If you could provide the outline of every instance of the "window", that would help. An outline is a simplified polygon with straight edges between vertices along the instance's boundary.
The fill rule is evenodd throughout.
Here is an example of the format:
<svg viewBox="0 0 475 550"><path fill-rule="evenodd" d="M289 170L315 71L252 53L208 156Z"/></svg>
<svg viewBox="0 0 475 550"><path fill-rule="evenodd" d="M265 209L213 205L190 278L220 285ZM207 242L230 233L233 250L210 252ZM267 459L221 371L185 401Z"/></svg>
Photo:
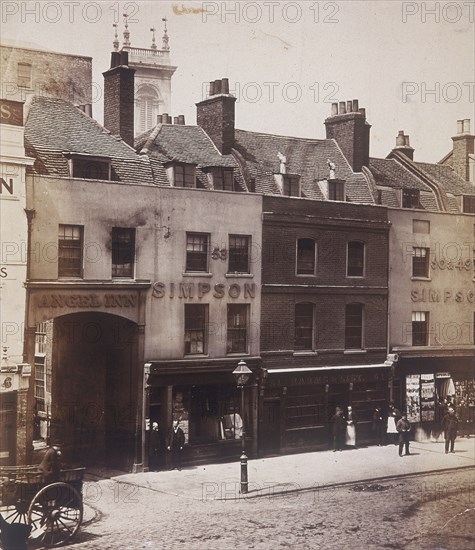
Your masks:
<svg viewBox="0 0 475 550"><path fill-rule="evenodd" d="M71 159L72 165L72 177L85 179L106 180L111 180L111 165L109 159L83 158L74 157Z"/></svg>
<svg viewBox="0 0 475 550"><path fill-rule="evenodd" d="M207 350L207 321L208 305L185 304L185 333L184 338L185 350L185 354L204 354Z"/></svg>
<svg viewBox="0 0 475 550"><path fill-rule="evenodd" d="M209 234L193 233L187 233L186 236L187 241L186 244L186 272L208 272L208 258L209 238Z"/></svg>
<svg viewBox="0 0 475 550"><path fill-rule="evenodd" d="M112 228L112 277L121 277L132 278L134 275L135 251L135 229L131 228Z"/></svg>
<svg viewBox="0 0 475 550"><path fill-rule="evenodd" d="M412 277L421 277L428 278L429 274L429 254L430 250L428 248L414 247L413 250Z"/></svg>
<svg viewBox="0 0 475 550"><path fill-rule="evenodd" d="M36 408L37 412L46 412L45 401L46 394L45 391L45 356L40 357L36 356L35 359L35 394Z"/></svg>
<svg viewBox="0 0 475 550"><path fill-rule="evenodd" d="M343 181L328 181L328 199L335 201L345 201L345 185Z"/></svg>
<svg viewBox="0 0 475 550"><path fill-rule="evenodd" d="M196 184L195 165L189 164L176 164L174 167L174 187L192 188L196 188Z"/></svg>
<svg viewBox="0 0 475 550"><path fill-rule="evenodd" d="M230 304L227 308L227 353L247 353L247 349L248 305Z"/></svg>
<svg viewBox="0 0 475 550"><path fill-rule="evenodd" d="M82 267L83 227L72 225L59 225L58 250L58 277L82 277Z"/></svg>
<svg viewBox="0 0 475 550"><path fill-rule="evenodd" d="M355 241L347 243L347 277L364 277L365 244L363 243Z"/></svg>
<svg viewBox="0 0 475 550"><path fill-rule="evenodd" d="M214 167L212 172L213 176L213 188L217 190L234 191L234 181L233 168Z"/></svg>
<svg viewBox="0 0 475 550"><path fill-rule="evenodd" d="M291 196L300 197L300 176L296 175L283 174L283 196Z"/></svg>
<svg viewBox="0 0 475 550"><path fill-rule="evenodd" d="M294 347L295 350L314 350L314 305L309 303L295 304L295 324Z"/></svg>
<svg viewBox="0 0 475 550"><path fill-rule="evenodd" d="M362 349L363 345L363 304L355 303L346 305L345 326L345 349Z"/></svg>
<svg viewBox="0 0 475 550"><path fill-rule="evenodd" d="M412 346L428 346L428 312L412 312Z"/></svg>
<svg viewBox="0 0 475 550"><path fill-rule="evenodd" d="M402 189L402 208L421 208L420 201L420 190Z"/></svg>
<svg viewBox="0 0 475 550"><path fill-rule="evenodd" d="M296 271L298 275L315 275L316 261L316 249L315 240L307 238L297 239L297 262Z"/></svg>
<svg viewBox="0 0 475 550"><path fill-rule="evenodd" d="M31 88L31 70L32 68L30 64L24 63L18 63L17 68L17 77L18 87Z"/></svg>
<svg viewBox="0 0 475 550"><path fill-rule="evenodd" d="M475 196L471 196L463 195L463 211L464 213L468 213L475 214Z"/></svg>
<svg viewBox="0 0 475 550"><path fill-rule="evenodd" d="M229 263L228 272L231 273L237 272L238 273L250 273L250 249L251 237L242 235L229 235Z"/></svg>

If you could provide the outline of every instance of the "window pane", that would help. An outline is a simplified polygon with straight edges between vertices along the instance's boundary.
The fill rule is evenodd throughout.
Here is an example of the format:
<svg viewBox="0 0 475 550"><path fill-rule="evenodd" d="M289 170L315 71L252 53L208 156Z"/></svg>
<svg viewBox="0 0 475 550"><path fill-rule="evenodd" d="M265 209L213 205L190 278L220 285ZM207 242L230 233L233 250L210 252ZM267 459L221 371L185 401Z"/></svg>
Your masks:
<svg viewBox="0 0 475 550"><path fill-rule="evenodd" d="M402 203L403 208L420 208L420 190L414 190L404 189L402 195Z"/></svg>
<svg viewBox="0 0 475 550"><path fill-rule="evenodd" d="M283 195L288 196L300 196L299 189L299 183L300 179L298 176L284 175L283 178Z"/></svg>
<svg viewBox="0 0 475 550"><path fill-rule="evenodd" d="M229 235L229 263L228 272L248 273L250 272L249 261L250 236Z"/></svg>
<svg viewBox="0 0 475 550"><path fill-rule="evenodd" d="M348 304L346 307L345 334L345 349L361 349L362 347L363 312L363 304Z"/></svg>
<svg viewBox="0 0 475 550"><path fill-rule="evenodd" d="M429 249L425 248L421 248L413 247L413 269L412 275L415 277L428 277L429 273Z"/></svg>
<svg viewBox="0 0 475 550"><path fill-rule="evenodd" d="M207 272L208 266L208 234L187 233L186 265L186 271L199 272Z"/></svg>
<svg viewBox="0 0 475 550"><path fill-rule="evenodd" d="M58 277L81 277L82 273L82 226L75 226L59 225L58 248Z"/></svg>
<svg viewBox="0 0 475 550"><path fill-rule="evenodd" d="M185 332L184 336L185 350L185 354L202 354L206 352L207 336L207 327L206 323L207 311L207 305L195 305L185 304Z"/></svg>
<svg viewBox="0 0 475 550"><path fill-rule="evenodd" d="M329 200L341 201L345 201L345 189L344 182L333 181L329 181L328 184L329 196Z"/></svg>
<svg viewBox="0 0 475 550"><path fill-rule="evenodd" d="M127 277L129 278L134 276L135 248L135 229L131 228L113 228L112 233L112 277Z"/></svg>
<svg viewBox="0 0 475 550"><path fill-rule="evenodd" d="M213 188L216 190L221 190L234 191L234 176L233 169L227 168L217 167L213 169Z"/></svg>
<svg viewBox="0 0 475 550"><path fill-rule="evenodd" d="M247 341L248 305L241 305L233 304L228 306L227 317L227 353L247 353Z"/></svg>
<svg viewBox="0 0 475 550"><path fill-rule="evenodd" d="M314 346L314 340L313 336L314 332L314 304L296 304L295 309L295 328L294 349L299 350L313 350Z"/></svg>
<svg viewBox="0 0 475 550"><path fill-rule="evenodd" d="M299 239L297 243L297 274L308 274L312 275L315 274L315 241L312 239Z"/></svg>
<svg viewBox="0 0 475 550"><path fill-rule="evenodd" d="M195 165L180 164L174 165L174 176L175 180L174 184L176 187L195 188Z"/></svg>
<svg viewBox="0 0 475 550"><path fill-rule="evenodd" d="M364 254L365 244L358 242L348 242L348 257L347 272L347 276L364 276Z"/></svg>

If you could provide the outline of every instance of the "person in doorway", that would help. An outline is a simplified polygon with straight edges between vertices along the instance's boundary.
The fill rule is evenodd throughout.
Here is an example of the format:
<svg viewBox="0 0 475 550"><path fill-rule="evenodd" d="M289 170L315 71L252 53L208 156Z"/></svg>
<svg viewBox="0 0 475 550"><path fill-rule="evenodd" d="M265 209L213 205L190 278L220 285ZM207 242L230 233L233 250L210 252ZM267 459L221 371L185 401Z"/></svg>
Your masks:
<svg viewBox="0 0 475 550"><path fill-rule="evenodd" d="M405 456L410 455L409 449L411 425L407 418L407 414L403 414L402 418L399 419L396 426L397 431L399 434L399 456L402 457L403 453L403 449L405 446Z"/></svg>
<svg viewBox="0 0 475 550"><path fill-rule="evenodd" d="M398 443L398 438L397 423L401 417L400 411L395 407L394 402L391 402L389 406L388 414L387 429L387 433L389 442L395 445L399 444Z"/></svg>
<svg viewBox="0 0 475 550"><path fill-rule="evenodd" d="M150 432L150 443L149 462L151 471L158 471L159 467L160 459L160 455L162 450L161 439L158 422L152 422L152 428Z"/></svg>
<svg viewBox="0 0 475 550"><path fill-rule="evenodd" d="M172 428L169 432L167 442L167 449L171 454L171 460L170 469L176 469L181 470L181 456L184 446L185 440L185 436L183 430L179 426L179 421L174 419Z"/></svg>
<svg viewBox="0 0 475 550"><path fill-rule="evenodd" d="M445 453L447 454L449 451L449 445L450 447L450 452L454 454L454 445L457 434L458 425L459 421L457 417L453 408L449 408L443 419L442 423L442 427L444 432L445 444Z"/></svg>
<svg viewBox="0 0 475 550"><path fill-rule="evenodd" d="M333 451L341 451L343 448L346 430L346 420L343 414L343 410L337 406L334 414L332 418L333 442Z"/></svg>
<svg viewBox="0 0 475 550"><path fill-rule="evenodd" d="M459 404L458 408L456 412L458 419L459 419L460 437L464 437L469 438L470 436L469 423L469 407L467 401L464 399L462 399Z"/></svg>
<svg viewBox="0 0 475 550"><path fill-rule="evenodd" d="M346 428L345 441L346 445L352 447L356 448L356 417L351 405L347 407L346 423Z"/></svg>
<svg viewBox="0 0 475 550"><path fill-rule="evenodd" d="M60 458L62 454L58 445L50 445L46 451L40 464L39 465L39 470L43 473L45 482L48 483L59 481L60 477Z"/></svg>
<svg viewBox="0 0 475 550"><path fill-rule="evenodd" d="M386 422L382 412L381 408L377 407L373 413L372 424L372 430L375 438L379 447L385 444L386 429Z"/></svg>

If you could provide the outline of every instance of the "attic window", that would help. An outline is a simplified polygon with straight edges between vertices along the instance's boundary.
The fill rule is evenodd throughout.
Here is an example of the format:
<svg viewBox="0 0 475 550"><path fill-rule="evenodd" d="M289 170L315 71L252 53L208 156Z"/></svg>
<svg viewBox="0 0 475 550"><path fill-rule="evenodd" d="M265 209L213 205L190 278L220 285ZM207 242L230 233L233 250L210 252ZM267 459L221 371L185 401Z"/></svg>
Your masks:
<svg viewBox="0 0 475 550"><path fill-rule="evenodd" d="M420 202L420 190L404 189L402 191L402 208L409 208L418 209L422 208Z"/></svg>
<svg viewBox="0 0 475 550"><path fill-rule="evenodd" d="M332 181L328 181L328 199L334 201L345 201L345 181L340 181L334 180Z"/></svg>
<svg viewBox="0 0 475 550"><path fill-rule="evenodd" d="M174 187L191 188L196 188L196 174L195 165L191 164L174 164Z"/></svg>
<svg viewBox="0 0 475 550"><path fill-rule="evenodd" d="M214 167L212 171L213 185L214 190L234 191L234 176L232 168Z"/></svg>
<svg viewBox="0 0 475 550"><path fill-rule="evenodd" d="M475 196L473 196L463 195L463 213L466 213L475 214Z"/></svg>
<svg viewBox="0 0 475 550"><path fill-rule="evenodd" d="M283 185L282 194L285 196L291 196L300 197L300 176L296 175L284 174L283 177Z"/></svg>
<svg viewBox="0 0 475 550"><path fill-rule="evenodd" d="M73 178L89 179L96 180L111 180L111 162L109 158L105 157L97 157L85 155L73 154L64 154L68 160L70 168L70 172Z"/></svg>

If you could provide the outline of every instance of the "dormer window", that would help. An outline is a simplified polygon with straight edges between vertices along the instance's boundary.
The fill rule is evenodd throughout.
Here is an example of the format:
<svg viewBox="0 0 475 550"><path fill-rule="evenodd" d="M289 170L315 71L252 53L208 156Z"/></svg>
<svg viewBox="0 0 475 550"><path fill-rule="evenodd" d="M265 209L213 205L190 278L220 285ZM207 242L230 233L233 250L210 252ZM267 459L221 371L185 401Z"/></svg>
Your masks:
<svg viewBox="0 0 475 550"><path fill-rule="evenodd" d="M463 203L463 210L462 208L463 213L466 213L475 214L475 196L473 196L463 195L462 199Z"/></svg>
<svg viewBox="0 0 475 550"><path fill-rule="evenodd" d="M71 177L76 178L98 180L111 180L111 160L107 157L92 156L76 153L64 153L64 155L68 160Z"/></svg>
<svg viewBox="0 0 475 550"><path fill-rule="evenodd" d="M328 199L334 201L345 201L345 182L336 180L328 180Z"/></svg>
<svg viewBox="0 0 475 550"><path fill-rule="evenodd" d="M300 175L283 174L283 183L282 194L285 196L289 196L300 197Z"/></svg>
<svg viewBox="0 0 475 550"><path fill-rule="evenodd" d="M196 169L195 165L189 164L174 164L174 187L192 188L196 188Z"/></svg>
<svg viewBox="0 0 475 550"><path fill-rule="evenodd" d="M234 191L234 176L232 168L215 167L212 169L213 189L217 190L230 191Z"/></svg>
<svg viewBox="0 0 475 550"><path fill-rule="evenodd" d="M420 191L412 189L402 189L402 208L408 208L419 209L421 208L420 199Z"/></svg>

